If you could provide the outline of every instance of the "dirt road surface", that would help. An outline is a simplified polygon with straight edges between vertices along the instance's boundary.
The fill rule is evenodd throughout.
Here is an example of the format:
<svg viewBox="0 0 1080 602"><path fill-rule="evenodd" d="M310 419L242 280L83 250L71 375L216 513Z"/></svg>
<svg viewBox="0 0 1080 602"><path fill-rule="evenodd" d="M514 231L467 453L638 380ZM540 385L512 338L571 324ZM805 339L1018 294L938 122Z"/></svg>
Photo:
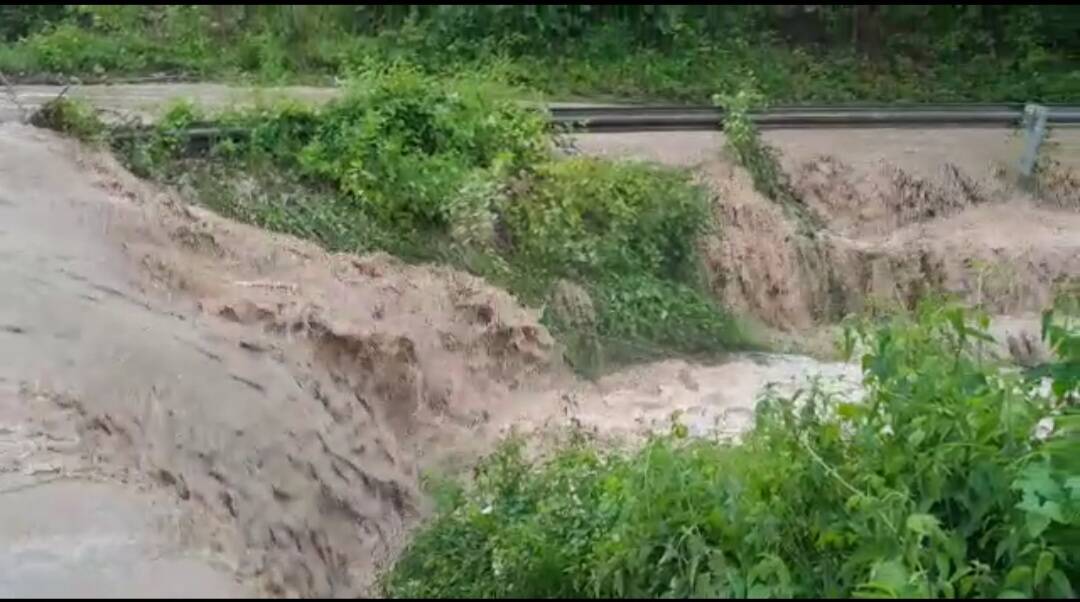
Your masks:
<svg viewBox="0 0 1080 602"><path fill-rule="evenodd" d="M148 121L157 117L172 104L181 101L189 101L210 110L217 110L240 106L249 105L259 99L287 98L307 103L317 104L336 97L340 91L334 88L296 86L261 88L209 83L165 83L153 84L76 85L71 86L41 85L22 85L11 88L0 94L0 121L16 121L36 108L61 94L82 100L103 111L102 117L106 122L138 117Z"/></svg>

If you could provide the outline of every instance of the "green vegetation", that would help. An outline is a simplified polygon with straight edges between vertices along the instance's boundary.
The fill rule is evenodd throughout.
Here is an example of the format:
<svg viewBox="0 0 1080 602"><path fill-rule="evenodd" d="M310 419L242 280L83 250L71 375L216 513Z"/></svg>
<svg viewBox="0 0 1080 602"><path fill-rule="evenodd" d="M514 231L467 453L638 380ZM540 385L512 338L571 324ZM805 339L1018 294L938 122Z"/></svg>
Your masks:
<svg viewBox="0 0 1080 602"><path fill-rule="evenodd" d="M385 593L397 597L1074 597L1080 578L1080 330L1048 315L1044 334L1060 358L1027 374L994 363L980 352L988 321L953 307L925 304L913 315L855 324L847 331L847 351L860 353L866 397L858 402L833 397L817 387L794 398L768 397L759 405L754 426L739 444L687 438L683 426L632 451L608 450L579 433L545 459L529 460L522 440L512 438L478 468L472 484L437 488L440 513L420 532L384 581ZM1052 393L1041 393L1039 376L1053 377Z"/></svg>
<svg viewBox="0 0 1080 602"><path fill-rule="evenodd" d="M410 260L448 262L483 276L538 306L548 302L554 283L568 279L584 289L596 314L587 324L571 323L556 311L545 312L545 322L568 343L568 359L582 372L592 373L612 363L675 354L707 354L746 344L744 334L699 286L695 243L709 221L708 198L686 172L631 162L612 162L589 158L557 158L544 114L521 106L477 75L443 79L403 65L357 73L345 97L318 109L288 104L226 114L217 121L246 134L218 141L205 158L190 158L190 144L176 132L201 118L189 105L176 106L148 137L118 141L117 148L135 172L189 187L202 202L229 216L316 240L333 251L384 250Z"/></svg>
<svg viewBox="0 0 1080 602"><path fill-rule="evenodd" d="M25 77L43 74L94 76L164 73L276 82L337 75L350 82L345 96L319 108L281 103L215 116L223 133L206 149L180 132L205 118L192 106L178 105L147 135L108 138L135 173L175 185L224 215L311 239L334 251L384 250L409 260L447 263L479 274L545 310L544 320L567 347L567 361L586 374L626 361L678 354L711 354L747 344L746 334L700 286L696 242L711 222L708 196L686 172L637 163L557 156L543 114L516 104L523 85L553 93L713 100L725 107L729 150L749 171L757 188L812 227L814 222L746 115L766 97L776 102L872 100L1074 100L1080 88L1076 8L1069 6L931 5L619 6L594 5L162 6L0 6L0 72ZM861 357L865 398L841 400L818 386L791 398L768 395L757 408L754 426L738 443L688 438L682 424L636 448L610 448L580 432L539 459L515 437L479 466L471 483L438 487L439 509L382 582L389 596L713 597L1072 597L1080 583L1080 334L1074 321L1077 309L1045 317L1043 337L1056 349L1055 361L1021 369L989 358L985 317L940 304L924 304L913 312L850 323L843 351ZM33 122L94 142L111 135L85 106L61 97L39 110Z"/></svg>
<svg viewBox="0 0 1080 602"><path fill-rule="evenodd" d="M1080 8L1070 5L380 5L55 6L11 5L0 9L0 71L21 76L48 74L89 77L166 73L204 78L252 77L264 81L327 79L359 66L405 59L432 73L450 74L494 65L515 82L556 95L599 95L705 101L715 92L734 93L749 74L757 74L763 93L776 102L911 101L1073 101L1080 87L1078 64Z"/></svg>
<svg viewBox="0 0 1080 602"><path fill-rule="evenodd" d="M30 117L29 122L37 127L52 129L88 143L99 143L104 141L107 132L105 124L99 119L96 111L90 106L76 99L69 99L62 95L47 102L37 109Z"/></svg>
<svg viewBox="0 0 1080 602"><path fill-rule="evenodd" d="M752 109L764 107L764 98L757 90L752 80L733 94L718 94L713 96L713 102L724 110L723 128L727 148L735 162L747 169L757 190L766 197L780 204L796 221L803 233L812 236L821 227L820 220L801 200L780 163L778 151L765 142L748 114Z"/></svg>

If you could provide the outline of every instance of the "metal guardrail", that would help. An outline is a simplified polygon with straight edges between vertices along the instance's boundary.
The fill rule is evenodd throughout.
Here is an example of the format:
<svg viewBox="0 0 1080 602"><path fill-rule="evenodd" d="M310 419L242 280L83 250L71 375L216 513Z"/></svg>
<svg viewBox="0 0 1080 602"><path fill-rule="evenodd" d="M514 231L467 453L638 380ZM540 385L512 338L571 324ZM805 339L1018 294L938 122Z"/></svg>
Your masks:
<svg viewBox="0 0 1080 602"><path fill-rule="evenodd" d="M950 105L811 107L779 107L749 113L751 120L761 128L869 127L941 127L956 126L979 127L1016 127L1023 121L1024 105ZM711 107L592 107L551 109L552 123L567 126L577 125L585 131L711 130L718 129L724 115L722 110ZM1048 125L1080 125L1080 106L1052 106L1048 108Z"/></svg>
<svg viewBox="0 0 1080 602"><path fill-rule="evenodd" d="M1019 127L1024 119L1024 104L958 104L954 105L861 105L839 106L781 106L749 113L751 120L759 127L765 129L794 128L959 127ZM547 109L553 127L581 132L626 132L719 130L724 116L723 110L709 106L653 106L647 107L607 106L551 107ZM226 138L244 138L250 132L238 127L221 127L211 122L203 122L172 133L196 145ZM1047 107L1047 126L1080 126L1080 105L1043 105ZM114 140L137 138L152 131L148 126L114 132Z"/></svg>

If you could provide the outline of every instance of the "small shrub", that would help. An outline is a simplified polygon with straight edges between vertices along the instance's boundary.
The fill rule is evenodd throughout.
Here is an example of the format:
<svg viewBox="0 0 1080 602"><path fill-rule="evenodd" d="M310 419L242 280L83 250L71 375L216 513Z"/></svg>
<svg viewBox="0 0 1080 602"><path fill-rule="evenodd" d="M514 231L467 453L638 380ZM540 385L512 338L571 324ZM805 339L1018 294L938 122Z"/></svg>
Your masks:
<svg viewBox="0 0 1080 602"><path fill-rule="evenodd" d="M713 102L724 109L723 127L728 149L737 163L747 169L757 190L770 199L778 203L798 220L798 224L809 233L814 230L810 226L820 226L820 221L802 202L781 165L776 150L763 141L756 127L750 119L749 112L754 107L763 105L764 97L751 85L742 87L736 94L714 94Z"/></svg>
<svg viewBox="0 0 1080 602"><path fill-rule="evenodd" d="M581 283L599 301L597 322L586 327L545 319L568 345L567 355L581 371L594 374L597 366L673 353L704 353L743 343L728 317L697 289L695 240L708 219L708 198L685 172L646 164L582 158L555 159L548 124L541 112L520 106L513 96L477 77L438 78L405 65L362 71L344 98L317 109L293 103L263 106L221 116L222 128L246 133L218 141L211 152L219 168L186 157L187 142L176 132L202 119L188 104L172 108L150 137L119 148L137 173L170 179L188 173L184 183L208 204L229 215L316 240L336 251L384 250L412 260L439 261L463 267L511 290L526 302L541 304L560 277Z"/></svg>
<svg viewBox="0 0 1080 602"><path fill-rule="evenodd" d="M93 107L83 102L78 100L61 96L43 104L30 118L30 123L36 127L47 128L63 133L85 142L97 143L103 140L106 129Z"/></svg>
<svg viewBox="0 0 1080 602"><path fill-rule="evenodd" d="M704 354L720 351L744 344L746 337L737 322L701 291L682 283L643 274L629 274L624 276L612 276L593 287L598 307L598 332L600 336L613 341L624 341L631 344L623 352L633 358L654 358L682 354Z"/></svg>
<svg viewBox="0 0 1080 602"><path fill-rule="evenodd" d="M185 101L178 101L168 108L157 122L149 135L130 136L110 139L113 149L119 153L133 173L142 177L156 177L165 175L172 167L170 164L188 150L191 142L182 132L202 118L197 108L192 103Z"/></svg>
<svg viewBox="0 0 1080 602"><path fill-rule="evenodd" d="M415 240L393 235L381 229L362 213L357 213L351 203L329 187L315 187L296 178L293 174L283 173L270 166L247 166L243 168L200 161L187 163L175 183L210 208L226 216L274 231L285 233L315 241L329 250L349 252L366 252L376 250L386 250L408 258L414 258Z"/></svg>
<svg viewBox="0 0 1080 602"><path fill-rule="evenodd" d="M687 277L694 269L694 242L707 219L707 199L702 189L692 184L687 173L643 163L613 162L592 158L573 158L541 164L523 185L524 189L505 206L504 216L516 252L531 261L556 266L568 273L596 277L614 273L640 273L671 278Z"/></svg>
<svg viewBox="0 0 1080 602"><path fill-rule="evenodd" d="M69 9L63 5L5 5L0 8L0 42L14 42L25 36L66 17Z"/></svg>
<svg viewBox="0 0 1080 602"><path fill-rule="evenodd" d="M1042 151L1035 167L1032 189L1039 201L1053 207L1069 210L1080 211L1080 171L1064 163L1055 157L1057 149L1051 148Z"/></svg>
<svg viewBox="0 0 1080 602"><path fill-rule="evenodd" d="M353 84L347 97L313 113L294 108L259 126L252 141L255 150L290 161L306 176L331 181L369 215L388 225L405 230L419 231L445 228L452 219L454 199L483 187L480 180L497 181L547 157L549 145L543 115L519 108L511 101L491 97L482 82L465 78L445 80L422 74L411 67L395 67L361 75Z"/></svg>

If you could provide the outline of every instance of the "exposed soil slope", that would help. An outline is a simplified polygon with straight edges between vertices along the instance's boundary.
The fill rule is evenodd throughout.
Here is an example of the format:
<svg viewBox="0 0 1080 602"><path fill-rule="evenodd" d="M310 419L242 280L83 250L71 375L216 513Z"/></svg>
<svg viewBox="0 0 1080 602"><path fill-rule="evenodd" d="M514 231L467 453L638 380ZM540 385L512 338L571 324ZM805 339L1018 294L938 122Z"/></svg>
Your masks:
<svg viewBox="0 0 1080 602"><path fill-rule="evenodd" d="M802 223L754 189L748 175L725 158L722 133L614 134L579 136L578 147L585 152L652 160L674 165L694 167L716 194L714 209L720 234L702 241L713 292L724 303L781 330L803 331L876 303L908 305L928 291L947 291L1000 315L1025 315L1044 309L1057 288L1080 276L1080 187L1072 184L1080 170L1080 155L1059 152L1080 145L1080 132L1065 129L1055 133L1051 169L1038 196L1019 190L1012 168L1021 142L1003 130L874 130L791 130L766 132L766 140L781 152L782 163L797 194L823 225Z"/></svg>
<svg viewBox="0 0 1080 602"><path fill-rule="evenodd" d="M576 421L603 434L632 436L667 427L673 410L681 410L696 433L737 434L746 424L756 396L770 380L796 386L818 371L853 378L850 366L821 366L802 357L738 356L715 368L667 361L589 383L577 380L559 362L554 342L534 313L481 280L446 268L405 265L389 257L329 254L314 245L223 219L133 178L109 157L44 131L9 124L0 127L0 374L6 414L0 454L2 485L49 493L49 504L32 497L0 496L0 511L19 515L27 505L72 509L82 516L63 539L52 537L50 511L28 513L19 533L0 535L9 552L12 590L30 593L115 592L132 557L169 549L163 563L146 569L169 575L134 588L151 596L184 593L168 584L209 584L194 594L362 595L425 507L416 476L422 467L464 467L511 427L534 432ZM88 575L81 583L35 577L28 565L45 546L51 556L51 574ZM89 541L125 541L132 536L142 542L134 546L102 545L70 562L64 551ZM121 524L110 518L113 508L143 508ZM79 531L98 515L104 531Z"/></svg>
<svg viewBox="0 0 1080 602"><path fill-rule="evenodd" d="M509 296L467 276L436 269L406 267L384 258L331 257L314 247L191 211L145 188L97 154L81 154L75 144L27 127L5 126L0 149L3 270L0 378L29 392L20 399L47 398L66 412L54 420L37 410L29 417L45 427L76 432L68 457L86 457L85 473L171 489L204 527L203 540L236 565L240 575L266 593L316 595L359 593L420 507L413 450L428 432L447 433L473 419L471 405L498 396L548 367L550 338ZM429 420L439 430L424 431Z"/></svg>

